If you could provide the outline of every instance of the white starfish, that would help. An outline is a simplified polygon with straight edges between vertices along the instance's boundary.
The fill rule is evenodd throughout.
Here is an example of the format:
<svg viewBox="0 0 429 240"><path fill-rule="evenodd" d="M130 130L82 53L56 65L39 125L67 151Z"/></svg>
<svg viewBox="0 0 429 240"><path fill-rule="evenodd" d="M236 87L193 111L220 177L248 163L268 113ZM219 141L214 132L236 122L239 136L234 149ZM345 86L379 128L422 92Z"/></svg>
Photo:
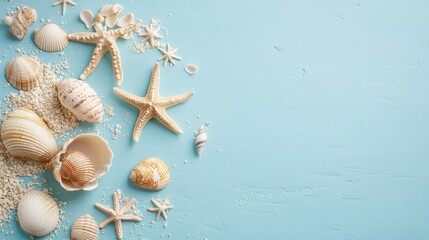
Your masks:
<svg viewBox="0 0 429 240"><path fill-rule="evenodd" d="M160 39L163 37L157 32L161 29L159 27L155 29L151 28L153 27L144 26L144 28L145 32L139 34L139 36L144 37L143 41L148 41L151 47L154 47L154 43L155 39Z"/></svg>
<svg viewBox="0 0 429 240"><path fill-rule="evenodd" d="M52 7L53 6L56 6L60 4L62 4L62 15L65 15L66 11L66 7L68 3L69 4L75 6L76 6L76 3L72 1L74 0L58 0L57 2L53 3Z"/></svg>
<svg viewBox="0 0 429 240"><path fill-rule="evenodd" d="M165 66L168 61L169 63L170 61L171 65L175 65L175 63L174 59L178 60L182 60L183 59L178 56L174 55L174 54L178 49L179 48L170 49L170 45L168 43L166 50L159 48L159 52L160 50L163 54L163 56L158 59L158 61L163 60L165 60L164 61L163 65Z"/></svg>
<svg viewBox="0 0 429 240"><path fill-rule="evenodd" d="M167 220L167 216L166 211L172 209L173 207L174 206L170 205L169 201L167 198L162 202L158 201L154 199L151 200L153 204L154 205L157 207L153 208L148 208L149 211L157 211L157 215L156 220L158 220L161 214L165 218L163 219Z"/></svg>

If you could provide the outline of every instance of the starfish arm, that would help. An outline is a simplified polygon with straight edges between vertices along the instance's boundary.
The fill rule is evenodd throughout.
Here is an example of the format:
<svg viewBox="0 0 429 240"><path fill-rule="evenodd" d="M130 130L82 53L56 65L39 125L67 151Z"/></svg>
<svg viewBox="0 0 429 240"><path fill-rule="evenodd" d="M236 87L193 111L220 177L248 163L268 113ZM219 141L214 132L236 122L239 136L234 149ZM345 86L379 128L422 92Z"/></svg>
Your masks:
<svg viewBox="0 0 429 240"><path fill-rule="evenodd" d="M194 94L193 92L189 92L191 93L187 93L174 96L166 97L162 97L160 98L160 102L162 107L167 108L181 103L186 101L191 98Z"/></svg>
<svg viewBox="0 0 429 240"><path fill-rule="evenodd" d="M141 111L135 125L133 132L133 140L136 142L138 142L142 131L147 123L152 117L152 115L151 110L150 112L149 109L145 111Z"/></svg>
<svg viewBox="0 0 429 240"><path fill-rule="evenodd" d="M168 217L164 208L161 212L162 215L165 220L168 220Z"/></svg>
<svg viewBox="0 0 429 240"><path fill-rule="evenodd" d="M157 211L160 209L158 208L148 208L148 211L153 211L151 212Z"/></svg>
<svg viewBox="0 0 429 240"><path fill-rule="evenodd" d="M165 109L159 109L156 111L155 118L159 121L165 126L177 134L183 134L183 132L180 128L174 121L166 112Z"/></svg>
<svg viewBox="0 0 429 240"><path fill-rule="evenodd" d="M168 56L165 55L164 61L163 63L164 67L168 62L169 60Z"/></svg>
<svg viewBox="0 0 429 240"><path fill-rule="evenodd" d="M115 218L112 216L106 219L106 220L99 224L99 227L102 228L106 227L107 225L114 221Z"/></svg>
<svg viewBox="0 0 429 240"><path fill-rule="evenodd" d="M123 236L122 221L120 220L115 220L115 227L117 236L120 240L121 238L122 240Z"/></svg>
<svg viewBox="0 0 429 240"><path fill-rule="evenodd" d="M164 49L160 48L157 49L164 55L168 55L168 54Z"/></svg>
<svg viewBox="0 0 429 240"><path fill-rule="evenodd" d="M121 63L121 58L118 47L115 42L115 44L110 47L110 51L112 59L112 66L116 81L117 85L119 85L122 83L123 79L123 75Z"/></svg>
<svg viewBox="0 0 429 240"><path fill-rule="evenodd" d="M156 63L152 71L151 79L150 82L146 96L147 97L150 99L156 98L159 97L159 91L160 73L160 68L158 63Z"/></svg>
<svg viewBox="0 0 429 240"><path fill-rule="evenodd" d="M93 32L80 32L78 33L73 33L68 35L69 40L75 41L83 43L88 43L97 44L100 38L100 34Z"/></svg>
<svg viewBox="0 0 429 240"><path fill-rule="evenodd" d="M141 217L130 214L126 214L119 217L122 220L127 221L131 221L138 222L142 220Z"/></svg>
<svg viewBox="0 0 429 240"><path fill-rule="evenodd" d="M182 60L182 58L176 55L172 55L171 57L178 60Z"/></svg>
<svg viewBox="0 0 429 240"><path fill-rule="evenodd" d="M52 4L52 6L56 6L64 2L62 1L64 0L60 0Z"/></svg>
<svg viewBox="0 0 429 240"><path fill-rule="evenodd" d="M67 3L72 4L70 5L76 6L76 3L71 0L67 0Z"/></svg>
<svg viewBox="0 0 429 240"><path fill-rule="evenodd" d="M172 56L168 56L170 57L168 58L172 65L175 65L175 61L173 60Z"/></svg>
<svg viewBox="0 0 429 240"><path fill-rule="evenodd" d="M106 213L106 214L113 215L115 212L111 209L106 206L96 203L95 206L98 209Z"/></svg>
<svg viewBox="0 0 429 240"><path fill-rule="evenodd" d="M137 30L141 23L140 19L139 21L135 22L137 23L130 24L125 27L115 29L111 30L109 30L110 35L115 39L117 39L123 37L127 35L129 35L133 32Z"/></svg>
<svg viewBox="0 0 429 240"><path fill-rule="evenodd" d="M117 212L118 212L119 208L120 210L119 200L119 196L117 192L114 192L113 195L113 203L114 211Z"/></svg>
<svg viewBox="0 0 429 240"><path fill-rule="evenodd" d="M146 103L147 102L143 98L129 93L116 87L114 87L114 90L115 92L118 96L119 97L126 102L136 107L137 107L142 104Z"/></svg>
<svg viewBox="0 0 429 240"><path fill-rule="evenodd" d="M137 202L135 201L137 200L133 199L129 201L128 201L125 206L123 206L119 212L119 215L122 215L130 209L131 209L131 207Z"/></svg>
<svg viewBox="0 0 429 240"><path fill-rule="evenodd" d="M85 79L94 71L105 54L108 50L109 49L105 47L101 44L98 44L94 50L93 54L89 63L86 68L82 73L80 77L80 79L84 80Z"/></svg>

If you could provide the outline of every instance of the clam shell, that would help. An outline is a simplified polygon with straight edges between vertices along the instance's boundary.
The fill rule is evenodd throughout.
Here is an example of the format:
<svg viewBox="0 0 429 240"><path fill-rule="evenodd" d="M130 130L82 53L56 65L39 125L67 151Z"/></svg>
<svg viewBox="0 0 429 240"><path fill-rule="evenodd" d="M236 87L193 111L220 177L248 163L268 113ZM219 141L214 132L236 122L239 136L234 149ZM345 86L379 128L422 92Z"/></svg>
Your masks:
<svg viewBox="0 0 429 240"><path fill-rule="evenodd" d="M30 110L23 108L21 108L10 113L6 116L1 127L1 135L3 143L9 153L14 156L33 160L39 162L47 162L56 154L58 150L55 139L51 131L43 120L43 119Z"/></svg>
<svg viewBox="0 0 429 240"><path fill-rule="evenodd" d="M98 224L94 218L90 215L89 214L85 214L77 219L73 224L71 230L70 240L97 240L98 238L99 228Z"/></svg>
<svg viewBox="0 0 429 240"><path fill-rule="evenodd" d="M132 13L128 13L128 14L122 17L118 20L117 25L120 27L125 27L130 24L133 23L134 19L134 14Z"/></svg>
<svg viewBox="0 0 429 240"><path fill-rule="evenodd" d="M95 171L94 165L90 159L86 155L81 152L77 151L66 151L66 153L61 156L62 165L60 171L61 176L63 179L70 180L73 185L77 187L84 187L88 183L94 179Z"/></svg>
<svg viewBox="0 0 429 240"><path fill-rule="evenodd" d="M47 193L35 190L32 190L25 194L19 202L17 211L17 215L21 228L32 236L44 236L50 233L58 226L59 220L59 210L57 204L53 198Z"/></svg>
<svg viewBox="0 0 429 240"><path fill-rule="evenodd" d="M47 166L52 172L55 179L65 190L70 191L85 190L87 191L95 189L98 185L98 179L104 175L110 168L113 156L113 151L108 147L108 142L98 135L94 134L79 134L64 143L64 144L59 151L50 161ZM68 151L78 151L86 155L91 161L95 169L94 178L82 187L76 187L71 181L61 177L61 170L62 164L61 157Z"/></svg>
<svg viewBox="0 0 429 240"><path fill-rule="evenodd" d="M188 74L192 75L198 72L198 66L194 64L188 64L185 66L185 70Z"/></svg>
<svg viewBox="0 0 429 240"><path fill-rule="evenodd" d="M66 32L57 25L55 24L50 23L42 27L41 29L35 30L34 35L34 39L35 43L41 50L49 52L55 52L60 51L67 47L67 46L69 42L68 37Z"/></svg>
<svg viewBox="0 0 429 240"><path fill-rule="evenodd" d="M35 22L37 18L37 14L35 10L29 7L25 6L24 6L16 13L11 24L10 23L9 31L12 35L21 40L25 37L31 25Z"/></svg>
<svg viewBox="0 0 429 240"><path fill-rule="evenodd" d="M58 96L61 104L71 111L79 120L86 121L94 123L101 123L104 111L100 97L97 94L86 82L72 78L60 81L57 84Z"/></svg>
<svg viewBox="0 0 429 240"><path fill-rule="evenodd" d="M27 56L19 56L9 62L6 68L5 74L8 81L16 88L20 90L30 90L33 88L38 86L40 81L43 76L43 68L41 64L35 59L31 57Z"/></svg>
<svg viewBox="0 0 429 240"><path fill-rule="evenodd" d="M134 167L130 175L130 180L135 184L140 187L151 190L159 190L164 188L168 185L170 177L170 171L168 167L165 162L160 159L156 158L149 158L144 160Z"/></svg>
<svg viewBox="0 0 429 240"><path fill-rule="evenodd" d="M95 21L94 20L94 16L93 14L90 10L86 9L85 9L80 12L80 17L81 21L85 24L88 29L92 27L94 25Z"/></svg>

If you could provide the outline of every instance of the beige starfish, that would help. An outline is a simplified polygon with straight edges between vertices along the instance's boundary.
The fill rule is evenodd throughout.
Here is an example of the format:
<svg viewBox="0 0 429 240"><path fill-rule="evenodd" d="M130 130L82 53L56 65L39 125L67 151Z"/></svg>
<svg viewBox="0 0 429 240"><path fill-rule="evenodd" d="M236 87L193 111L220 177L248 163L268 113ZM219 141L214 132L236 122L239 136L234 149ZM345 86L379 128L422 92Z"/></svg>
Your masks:
<svg viewBox="0 0 429 240"><path fill-rule="evenodd" d="M126 214L127 211L131 209L131 208L136 202L135 198L127 202L125 206L121 208L119 206L119 197L117 192L113 192L113 209L110 208L106 206L97 203L96 202L95 207L104 212L110 215L110 217L108 218L98 226L101 228L103 228L112 222L116 223L115 224L116 232L118 238L120 239L124 238L123 237L122 221L133 221L137 222L142 220L140 217L132 214Z"/></svg>
<svg viewBox="0 0 429 240"><path fill-rule="evenodd" d="M66 11L66 7L68 3L69 4L75 6L76 6L76 3L71 0L58 0L57 2L53 3L52 7L53 6L56 6L62 4L62 15L65 15Z"/></svg>
<svg viewBox="0 0 429 240"><path fill-rule="evenodd" d="M178 49L179 48L170 49L170 44L168 44L166 50L159 48L159 52L160 50L163 54L163 56L158 59L158 61L163 60L165 60L164 61L163 65L165 66L167 62L169 62L173 65L175 65L175 63L174 59L181 60L183 60L178 56L174 55L174 54Z"/></svg>
<svg viewBox="0 0 429 240"><path fill-rule="evenodd" d="M172 209L173 207L174 206L170 205L169 200L166 198L163 202L155 200L156 199L151 199L152 202L155 207L156 208L148 208L149 211L156 211L157 213L156 221L157 220L158 220L161 214L165 218L163 219L167 220L167 216L166 211Z"/></svg>
<svg viewBox="0 0 429 240"><path fill-rule="evenodd" d="M140 97L126 92L117 88L113 88L117 95L125 101L140 109L140 113L135 125L133 135L133 140L137 142L139 140L142 130L151 118L155 118L175 133L179 134L183 133L179 126L174 121L166 112L166 108L173 106L186 101L193 96L194 92L174 96L162 97L159 94L160 69L158 62L153 69L149 86L145 97Z"/></svg>
<svg viewBox="0 0 429 240"><path fill-rule="evenodd" d="M75 41L85 43L95 44L96 46L92 55L92 57L88 65L79 78L83 80L89 75L93 72L98 65L104 55L108 52L110 52L112 59L112 66L116 81L117 85L121 84L123 80L123 76L121 64L121 58L119 49L116 40L119 38L125 38L130 35L137 29L140 24L140 21L138 21L125 27L118 28L109 30L106 30L106 27L102 25L103 17L98 13L94 26L95 32L90 32L74 33L69 35L69 39Z"/></svg>
<svg viewBox="0 0 429 240"><path fill-rule="evenodd" d="M145 26L144 28L145 32L140 34L139 35L139 36L144 37L143 41L148 41L151 47L155 47L154 46L155 39L160 39L163 37L157 32L161 29L159 27L155 29L154 29L151 27Z"/></svg>

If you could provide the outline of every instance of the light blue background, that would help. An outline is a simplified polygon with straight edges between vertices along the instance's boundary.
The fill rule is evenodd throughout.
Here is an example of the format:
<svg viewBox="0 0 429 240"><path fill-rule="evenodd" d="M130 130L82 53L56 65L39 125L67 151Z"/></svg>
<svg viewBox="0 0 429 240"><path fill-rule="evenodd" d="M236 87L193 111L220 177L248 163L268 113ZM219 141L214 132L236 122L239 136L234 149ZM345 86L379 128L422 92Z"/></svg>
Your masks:
<svg viewBox="0 0 429 240"><path fill-rule="evenodd" d="M150 18L160 19L170 35L163 40L179 47L178 55L185 58L174 67L162 67L160 92L163 97L194 90L197 94L187 102L167 111L185 131L185 135L177 136L155 121L150 122L144 130L140 142L133 145L129 139L110 140L112 133L106 131L105 136L111 143L115 156L112 168L95 191L68 193L59 188L49 173L45 174L58 199L73 201L66 207L67 219L62 225L70 226L76 217L89 212L101 223L106 216L94 208L93 203L106 199L105 204L110 204L113 191L119 187L127 196L139 199L138 208L145 214L142 227L134 227L134 223L124 223L126 239L137 239L140 235L150 239L404 239L424 240L429 238L429 96L429 2L424 0L399 1L341 0L264 1L134 0L117 2L148 24ZM155 49L139 55L130 52L131 41L120 41L125 79L121 89L141 95L145 93L153 64L160 55ZM78 7L68 7L66 16L59 15L60 7L50 7L51 1L30 0L9 2L2 0L0 10L3 15L8 8L22 3L34 7L39 16L58 24L65 20L63 27L67 32L87 31L78 19L79 10L86 8L96 11L105 1L76 0ZM158 192L143 191L128 181L129 172L139 161L153 156L163 159L172 167L172 181L166 189ZM114 84L109 58L104 58L98 68L87 80L104 98L105 105L115 105L116 117L110 120L110 124L122 123L124 132L131 134L133 125L123 123L123 114L130 112L129 120L133 123L138 114L137 110L121 101L112 91ZM89 59L94 46L72 42L64 52L70 63L70 71L74 77L78 77ZM175 208L170 213L167 229L160 220L150 227L154 214L147 214L143 206L151 206L149 199L156 196L168 197ZM30 36L21 42L9 38L5 25L0 27L0 43L3 56L0 66L2 73L15 48L34 46ZM193 131L209 120L214 123L208 128L209 142L202 158L197 158L193 150ZM201 71L190 77L183 70L185 62L195 62ZM14 239L27 236L13 223L4 230L15 229ZM42 53L45 61L57 61L63 58L54 53ZM113 239L114 229L112 225L105 229L101 239ZM58 239L68 238L68 232L60 231ZM0 88L2 96L14 89ZM39 21L32 29L42 27Z"/></svg>

